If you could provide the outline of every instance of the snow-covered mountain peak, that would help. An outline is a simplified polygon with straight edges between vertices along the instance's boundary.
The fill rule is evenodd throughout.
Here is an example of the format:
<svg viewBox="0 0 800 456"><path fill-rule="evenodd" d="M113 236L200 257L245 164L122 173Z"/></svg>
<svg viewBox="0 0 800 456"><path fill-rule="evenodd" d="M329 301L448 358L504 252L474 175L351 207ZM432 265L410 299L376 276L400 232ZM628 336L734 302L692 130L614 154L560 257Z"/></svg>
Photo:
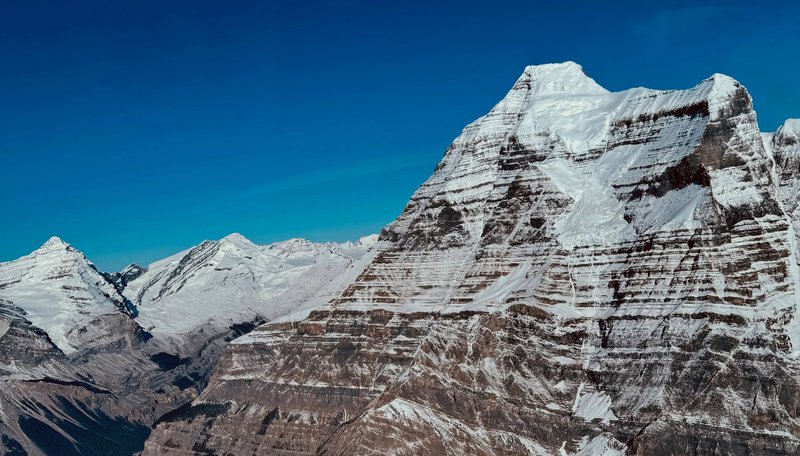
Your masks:
<svg viewBox="0 0 800 456"><path fill-rule="evenodd" d="M67 242L63 241L60 237L56 236L51 236L38 250L49 250L66 249L71 247Z"/></svg>
<svg viewBox="0 0 800 456"><path fill-rule="evenodd" d="M368 247L372 247L378 242L379 236L378 234L374 234L365 236L358 239L356 243L357 246Z"/></svg>
<svg viewBox="0 0 800 456"><path fill-rule="evenodd" d="M716 73L711 76L702 82L695 88L703 97L707 102L710 116L710 120L714 121L731 115L730 109L735 109L742 112L746 112L752 109L752 99L742 84L733 78L724 74Z"/></svg>
<svg viewBox="0 0 800 456"><path fill-rule="evenodd" d="M714 73L704 81L712 84L714 90L720 93L729 93L738 89L743 88L743 85L736 79L728 75L721 73Z"/></svg>
<svg viewBox="0 0 800 456"><path fill-rule="evenodd" d="M9 274L13 271L29 275L36 275L46 271L60 271L77 272L91 269L97 274L93 264L86 257L83 253L54 235L38 248L29 254L12 261L0 263L0 271L5 271Z"/></svg>
<svg viewBox="0 0 800 456"><path fill-rule="evenodd" d="M138 274L147 269L139 265L134 263L131 263L124 268L119 272L122 274Z"/></svg>
<svg viewBox="0 0 800 456"><path fill-rule="evenodd" d="M82 253L59 238L53 237L30 254L6 263L0 263L0 295L25 311L29 320L36 326L46 331L58 348L68 354L86 346L105 341L113 335L109 333L99 334L93 326L97 326L99 317L109 316L127 319L132 310L113 284L106 279Z"/></svg>
<svg viewBox="0 0 800 456"><path fill-rule="evenodd" d="M686 90L656 90L638 87L614 93L596 89L575 63L529 67L511 90L490 112L468 125L449 148L432 176L417 190L401 216L382 232L382 239L393 244L392 249L486 249L476 256L494 255L510 246L525 245L532 240L547 240L569 252L629 243L646 236L668 236L674 232L692 233L710 226L731 227L757 217L780 217L769 174L770 160L758 127L749 95L741 84L726 75L716 74ZM379 301L408 303L411 309L421 308L413 291L384 290ZM589 87L583 91L536 91L537 83L565 81L564 85ZM508 280L520 280L519 290L536 288L539 278L532 285L510 273ZM441 296L434 297L432 309L442 302ZM494 287L484 295L496 299ZM721 286L714 291L725 297L725 289ZM383 271L365 276L383 277ZM343 301L358 302L358 298L348 297ZM489 263L475 268L494 268ZM430 294L426 287L418 294Z"/></svg>
<svg viewBox="0 0 800 456"><path fill-rule="evenodd" d="M219 243L224 245L224 243L237 245L248 248L257 246L254 243L241 234L237 232L228 235L220 239Z"/></svg>
<svg viewBox="0 0 800 456"><path fill-rule="evenodd" d="M775 133L767 133L763 135L765 149L772 157L776 165L775 169L777 173L776 180L779 185L779 196L784 206L784 210L791 215L795 226L795 231L797 238L796 242L800 242L800 202L797 197L800 192L800 176L797 172L800 167L800 119L788 119L779 127Z"/></svg>
<svg viewBox="0 0 800 456"><path fill-rule="evenodd" d="M126 288L127 284L147 271L147 268L132 263L127 266L118 272L108 273L104 274L107 279L113 283L120 292Z"/></svg>
<svg viewBox="0 0 800 456"><path fill-rule="evenodd" d="M749 95L739 83L724 75L713 76L686 90L631 89L612 93L595 86L574 63L528 67L509 94L488 113L469 125L447 150L432 176L416 191L398 219L382 231L378 251L339 293L313 310L295 311L236 340L196 405L242 403L207 421L186 419L162 426L151 435L149 455L169 445L188 453L198 437L213 452L258 452L265 443L296 449L297 436L308 436L300 453L376 453L591 455L716 453L798 454L797 424L798 358L797 253L800 211L793 210L800 194L797 146L775 147L772 161L760 133ZM271 429L229 437L232 422L242 429L260 429L268 413ZM343 423L321 435L318 417ZM485 409L497 410L496 420L475 419ZM549 423L547 429L526 427L527 422ZM742 371L749 381L730 381Z"/></svg>
<svg viewBox="0 0 800 456"><path fill-rule="evenodd" d="M272 318L292 309L303 296L282 297L279 302L272 302L293 288L310 293L328 282L356 259L364 255L370 246L349 244L323 244L297 238L264 246L255 244L240 234L234 233L216 241L205 241L197 246L151 264L144 273L127 284L123 294L138 305L140 324L148 330L169 335L182 334L210 320L225 324L246 321L255 317ZM303 285L295 287L299 280Z"/></svg>
<svg viewBox="0 0 800 456"><path fill-rule="evenodd" d="M780 138L785 138L790 140L794 139L794 144L796 144L800 141L797 141L800 136L800 119L787 119L778 129L775 133L776 136Z"/></svg>
<svg viewBox="0 0 800 456"><path fill-rule="evenodd" d="M86 258L84 254L57 236L53 236L38 248L30 253L28 256L35 257L41 257L60 258L65 259L69 258L75 261L81 261L91 265L92 263Z"/></svg>
<svg viewBox="0 0 800 456"><path fill-rule="evenodd" d="M526 85L534 95L562 94L593 93L608 93L608 91L586 75L581 66L575 62L567 61L568 62L527 66L517 82L518 86L521 83Z"/></svg>
<svg viewBox="0 0 800 456"><path fill-rule="evenodd" d="M239 233L232 233L217 241L211 241L217 250L217 256L221 255L246 256L252 256L256 252L263 249Z"/></svg>

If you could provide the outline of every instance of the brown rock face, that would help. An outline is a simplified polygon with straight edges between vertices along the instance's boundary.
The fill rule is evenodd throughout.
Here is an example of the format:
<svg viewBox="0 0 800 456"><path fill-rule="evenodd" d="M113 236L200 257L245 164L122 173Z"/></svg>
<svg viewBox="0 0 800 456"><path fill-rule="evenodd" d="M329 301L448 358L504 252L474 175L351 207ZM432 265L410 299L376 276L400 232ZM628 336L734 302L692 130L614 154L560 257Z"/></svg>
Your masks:
<svg viewBox="0 0 800 456"><path fill-rule="evenodd" d="M110 320L94 322L97 329L114 324L114 335L120 338L115 342L66 355L56 347L45 332L27 321L24 310L0 298L0 453L11 455L85 455L130 454L141 450L155 419L196 397L199 389L207 381L211 367L219 357L225 344L223 335L203 341L202 346L193 345L191 356L173 364L170 354L159 352L159 346L153 341L145 342L147 335L128 318L106 317Z"/></svg>
<svg viewBox="0 0 800 456"><path fill-rule="evenodd" d="M428 181L416 192L400 217L383 231L381 252L339 296L301 320L285 319L269 323L230 344L207 387L191 406L162 418L145 445L144 454L401 455L791 455L800 453L800 363L800 329L796 316L798 272L795 228L796 195L785 190L793 176L789 129L764 144L748 94L738 82L718 74L689 90L668 92L637 89L610 94L584 75L575 63L528 67L504 100L462 132Z"/></svg>

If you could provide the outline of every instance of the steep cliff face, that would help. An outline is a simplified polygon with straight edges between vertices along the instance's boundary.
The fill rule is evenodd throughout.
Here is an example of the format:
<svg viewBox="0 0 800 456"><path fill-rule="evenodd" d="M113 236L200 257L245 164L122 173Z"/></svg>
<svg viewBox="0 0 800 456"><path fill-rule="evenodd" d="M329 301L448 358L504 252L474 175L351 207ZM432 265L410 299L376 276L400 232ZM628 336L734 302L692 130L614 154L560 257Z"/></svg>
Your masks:
<svg viewBox="0 0 800 456"><path fill-rule="evenodd" d="M313 309L263 325L230 345L203 394L181 413L164 417L146 443L144 454L313 454L678 455L786 455L800 452L798 352L796 232L792 124L762 138L748 92L734 79L718 74L684 91L629 90L612 94L595 83L574 63L528 67L505 98L487 114L465 128L429 179L416 192L399 218L383 231L376 256L334 299Z"/></svg>

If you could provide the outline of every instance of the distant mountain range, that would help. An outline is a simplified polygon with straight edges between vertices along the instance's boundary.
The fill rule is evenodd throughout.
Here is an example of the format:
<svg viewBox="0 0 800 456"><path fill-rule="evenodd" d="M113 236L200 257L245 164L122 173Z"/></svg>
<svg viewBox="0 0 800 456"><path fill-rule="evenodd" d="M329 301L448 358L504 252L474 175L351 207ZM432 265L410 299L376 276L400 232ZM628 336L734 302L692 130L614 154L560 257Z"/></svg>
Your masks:
<svg viewBox="0 0 800 456"><path fill-rule="evenodd" d="M11 454L129 454L140 449L154 421L194 397L201 390L227 342L266 321L294 312L316 299L324 302L338 291L336 279L347 275L369 256L378 236L368 236L354 243L314 243L300 238L259 247L237 233L216 241L209 241L145 267L132 264L119 273L101 273L81 252L55 236L29 255L0 265L0 405L0 429L4 450Z"/></svg>

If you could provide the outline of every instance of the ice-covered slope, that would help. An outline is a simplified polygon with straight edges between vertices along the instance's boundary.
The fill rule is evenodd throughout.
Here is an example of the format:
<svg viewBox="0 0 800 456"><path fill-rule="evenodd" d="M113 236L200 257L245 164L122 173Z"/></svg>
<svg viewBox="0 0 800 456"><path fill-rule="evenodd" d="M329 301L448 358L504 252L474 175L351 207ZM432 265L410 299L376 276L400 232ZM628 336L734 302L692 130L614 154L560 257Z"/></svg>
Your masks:
<svg viewBox="0 0 800 456"><path fill-rule="evenodd" d="M307 293L312 293L332 280L355 261L363 256L374 243L377 236L367 237L355 243L313 243L299 238L264 246L256 245L239 234L232 234L218 241L206 241L197 246L149 265L146 271L127 284L124 294L137 305L139 313L137 320L144 328L156 335L179 335L188 333L204 325L211 327L228 325L256 319L268 320L295 310Z"/></svg>
<svg viewBox="0 0 800 456"><path fill-rule="evenodd" d="M794 179L792 124L762 139L748 92L732 78L716 74L687 90L662 91L639 88L613 93L601 88L574 63L527 67L505 98L487 114L469 125L447 150L432 176L417 190L399 218L382 232L380 249L364 270L330 303L260 327L230 346L206 389L191 407L202 419L175 418L160 424L146 444L145 454L228 453L312 454L637 455L794 455L800 451L800 388L797 249L790 211L797 203Z"/></svg>
<svg viewBox="0 0 800 456"><path fill-rule="evenodd" d="M16 260L0 264L0 297L4 298L25 311L27 319L46 332L55 345L67 355L79 350L106 343L120 336L117 325L130 320L134 310L129 303L83 254L57 237L53 237L32 253Z"/></svg>

